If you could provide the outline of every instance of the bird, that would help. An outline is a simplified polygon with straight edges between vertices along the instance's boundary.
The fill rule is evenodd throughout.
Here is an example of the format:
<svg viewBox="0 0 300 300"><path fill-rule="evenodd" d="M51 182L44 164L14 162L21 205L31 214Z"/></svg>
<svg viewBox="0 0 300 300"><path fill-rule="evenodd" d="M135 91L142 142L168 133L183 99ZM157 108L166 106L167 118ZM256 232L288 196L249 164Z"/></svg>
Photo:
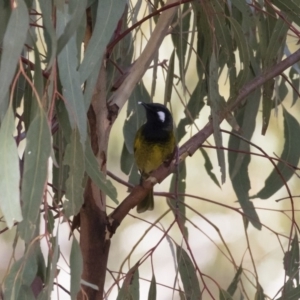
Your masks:
<svg viewBox="0 0 300 300"><path fill-rule="evenodd" d="M151 172L158 168L163 162L170 162L174 156L176 148L176 141L173 128L173 118L168 108L160 103L149 103L139 102L144 108L146 112L146 121L138 130L135 136L134 145L134 158L141 175L140 185L145 180L150 177ZM154 208L153 190L151 190L147 196L137 205L137 211L139 214L148 210L153 210Z"/></svg>

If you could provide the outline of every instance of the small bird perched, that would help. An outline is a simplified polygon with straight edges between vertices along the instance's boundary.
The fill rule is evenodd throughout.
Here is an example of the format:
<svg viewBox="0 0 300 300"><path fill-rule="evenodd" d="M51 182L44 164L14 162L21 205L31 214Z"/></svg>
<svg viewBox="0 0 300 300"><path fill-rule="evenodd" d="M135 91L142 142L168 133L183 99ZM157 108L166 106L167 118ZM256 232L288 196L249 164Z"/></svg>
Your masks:
<svg viewBox="0 0 300 300"><path fill-rule="evenodd" d="M141 174L141 182L149 177L151 172L158 168L163 162L170 160L174 156L176 144L173 128L173 119L171 114L167 107L158 103L148 103L138 102L145 108L147 121L139 129L136 134L134 144L134 157L138 168ZM137 212L141 213L147 210L153 210L154 206L153 191L151 191L137 206Z"/></svg>

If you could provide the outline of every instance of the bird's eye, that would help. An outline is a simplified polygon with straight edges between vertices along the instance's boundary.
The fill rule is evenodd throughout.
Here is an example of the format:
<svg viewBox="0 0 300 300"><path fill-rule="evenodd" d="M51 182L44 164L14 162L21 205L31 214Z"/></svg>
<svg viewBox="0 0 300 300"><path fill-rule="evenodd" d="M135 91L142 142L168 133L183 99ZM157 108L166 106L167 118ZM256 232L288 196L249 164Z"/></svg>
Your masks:
<svg viewBox="0 0 300 300"><path fill-rule="evenodd" d="M158 116L160 121L163 123L165 120L165 112L161 111L157 111Z"/></svg>

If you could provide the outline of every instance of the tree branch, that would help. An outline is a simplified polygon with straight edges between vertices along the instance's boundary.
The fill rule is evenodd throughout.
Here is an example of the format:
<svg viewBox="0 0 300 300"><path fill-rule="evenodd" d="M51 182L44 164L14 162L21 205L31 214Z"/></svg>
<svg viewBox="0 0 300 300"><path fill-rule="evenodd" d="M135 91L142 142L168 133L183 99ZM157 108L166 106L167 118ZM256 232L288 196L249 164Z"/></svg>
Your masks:
<svg viewBox="0 0 300 300"><path fill-rule="evenodd" d="M213 132L213 126L211 122L208 122L203 129L196 134L180 147L179 152L179 162L173 160L169 166L163 164L151 174L151 180L147 180L143 182L143 185L135 186L129 195L121 203L108 217L108 225L107 229L108 233L107 238L112 236L115 232L117 228L128 213L133 208L146 196L150 189L152 189L155 184L161 182L176 169L177 164L184 160L188 156L192 156L195 152ZM239 92L235 101L228 108L229 111L234 111L246 97L269 80L279 75L288 68L300 60L300 49L276 65L266 70L260 75L244 85ZM224 120L224 116L220 116L220 123Z"/></svg>
<svg viewBox="0 0 300 300"><path fill-rule="evenodd" d="M126 102L138 82L139 82L146 71L158 50L161 44L167 33L169 27L178 8L178 5L171 7L179 1L177 0L168 0L165 6L169 6L170 8L164 11L159 18L156 26L146 46L136 62L133 64L129 74L124 80L121 85L111 97L108 101L111 106L115 104L120 110Z"/></svg>

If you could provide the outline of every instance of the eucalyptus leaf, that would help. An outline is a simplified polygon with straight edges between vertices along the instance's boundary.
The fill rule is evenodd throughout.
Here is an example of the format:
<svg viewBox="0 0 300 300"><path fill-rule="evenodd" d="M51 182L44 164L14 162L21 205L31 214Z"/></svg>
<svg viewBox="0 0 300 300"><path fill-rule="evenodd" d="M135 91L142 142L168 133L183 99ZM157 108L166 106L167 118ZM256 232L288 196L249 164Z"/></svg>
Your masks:
<svg viewBox="0 0 300 300"><path fill-rule="evenodd" d="M53 25L51 17L53 14L53 10L52 2L48 0L39 0L39 3L41 10L43 18L42 17L44 30L43 29L45 43L47 44L46 62L48 63L47 68L48 71L52 66L55 60L57 51L57 40L54 26Z"/></svg>
<svg viewBox="0 0 300 300"><path fill-rule="evenodd" d="M76 42L76 37L75 32L66 45L58 56L58 65L60 80L62 84L63 88L63 95L65 99L66 103L66 107L68 111L69 119L72 128L77 127L80 133L80 140L83 147L85 146L85 142L87 137L87 123L86 110L82 91L80 81L80 76L77 70L78 60L78 56ZM64 13L57 10L57 26L58 34L61 34L65 29L70 19L70 18L66 8Z"/></svg>
<svg viewBox="0 0 300 300"><path fill-rule="evenodd" d="M85 167L85 159L82 145L80 141L80 138L78 130L72 130L71 141L66 147L64 159L64 165L69 165L69 172L68 177L66 181L66 190L65 194L66 200L64 203L64 210L67 217L75 215L78 213L83 203L83 195L84 191L83 187L83 183Z"/></svg>
<svg viewBox="0 0 300 300"><path fill-rule="evenodd" d="M16 0L16 7L12 11L6 29L2 43L2 50L0 66L0 122L4 116L8 106L8 99L9 89L11 85L12 80L15 74L16 68L20 55L22 51L26 36L29 25L29 19L27 7L23 0Z"/></svg>
<svg viewBox="0 0 300 300"><path fill-rule="evenodd" d="M86 171L89 176L92 180L98 187L100 189L108 196L117 204L119 203L117 199L117 191L113 184L106 177L99 169L99 165L95 156L92 151L90 143L86 143L85 160L85 165Z"/></svg>
<svg viewBox="0 0 300 300"><path fill-rule="evenodd" d="M70 1L70 9L71 11L71 6L75 6L74 7L70 13L70 19L66 25L64 31L60 36L58 39L57 44L57 53L58 55L72 37L77 29L81 24L80 20L82 19L86 9L87 4L87 0L78 0L74 1Z"/></svg>
<svg viewBox="0 0 300 300"><path fill-rule="evenodd" d="M93 29L93 33L86 50L84 58L79 68L80 78L80 84L84 83L90 75L94 70L95 66L102 59L106 49L106 47L110 40L113 34L119 20L120 19L125 7L126 1L120 0L102 0L100 5L98 5L96 20L95 25Z"/></svg>
<svg viewBox="0 0 300 300"><path fill-rule="evenodd" d="M70 280L71 278L70 289L71 299L76 299L76 297L81 287L80 280L81 282L81 275L83 271L83 261L79 244L75 237L74 236L72 243L71 251L70 256L70 267L71 273Z"/></svg>
<svg viewBox="0 0 300 300"><path fill-rule="evenodd" d="M30 286L36 275L37 271L37 263L35 255L29 252L28 251L25 255L13 264L7 276L4 281L3 285L4 299L24 299L23 297L28 294L26 291L24 296L24 292L25 288Z"/></svg>
<svg viewBox="0 0 300 300"><path fill-rule="evenodd" d="M183 248L179 246L177 246L176 253L178 268L181 280L182 281L186 299L195 300L200 300L203 298L202 297L198 280L195 267L189 256Z"/></svg>
<svg viewBox="0 0 300 300"><path fill-rule="evenodd" d="M21 210L20 197L19 186L20 180L19 159L17 146L15 141L13 137L13 134L15 127L13 111L11 106L9 106L0 128L0 159L1 163L0 182L1 197L0 198L0 207L3 214L8 227L10 228L14 225L14 221L18 222L22 221L22 214Z"/></svg>
<svg viewBox="0 0 300 300"><path fill-rule="evenodd" d="M125 279L120 290L119 291L117 298L117 300L132 299L139 299L139 273L138 268L139 267L135 266L130 269L126 275Z"/></svg>
<svg viewBox="0 0 300 300"><path fill-rule="evenodd" d="M40 208L43 198L47 178L48 166L48 160L50 156L51 148L51 138L49 126L44 111L41 109L31 123L27 134L25 151L24 152L24 167L22 184L21 189L21 198L23 201L22 213L23 211L23 221L18 226L18 230L21 237L28 243L34 236L36 230L39 226L38 219L39 221Z"/></svg>
<svg viewBox="0 0 300 300"><path fill-rule="evenodd" d="M157 291L156 286L156 282L155 275L153 274L150 285L148 296L148 300L156 300L157 293L156 289Z"/></svg>
<svg viewBox="0 0 300 300"><path fill-rule="evenodd" d="M283 109L284 123L284 139L285 139L283 151L280 157L280 161L276 164L277 168L273 170L266 180L263 188L255 195L250 198L255 198L268 199L275 193L284 186L284 183L288 181L294 174L294 170L293 166L297 166L299 161L300 153L297 149L300 149L300 143L299 139L300 133L300 127L297 119L292 116L286 109Z"/></svg>
<svg viewBox="0 0 300 300"><path fill-rule="evenodd" d="M208 94L211 108L212 122L214 131L213 135L216 146L217 155L221 173L221 179L222 185L225 181L226 175L225 159L224 150L222 149L223 145L222 140L222 136L219 125L220 113L221 115L223 109L222 104L221 98L219 94L218 87L218 67L216 57L214 51L211 57L209 69L209 89Z"/></svg>

